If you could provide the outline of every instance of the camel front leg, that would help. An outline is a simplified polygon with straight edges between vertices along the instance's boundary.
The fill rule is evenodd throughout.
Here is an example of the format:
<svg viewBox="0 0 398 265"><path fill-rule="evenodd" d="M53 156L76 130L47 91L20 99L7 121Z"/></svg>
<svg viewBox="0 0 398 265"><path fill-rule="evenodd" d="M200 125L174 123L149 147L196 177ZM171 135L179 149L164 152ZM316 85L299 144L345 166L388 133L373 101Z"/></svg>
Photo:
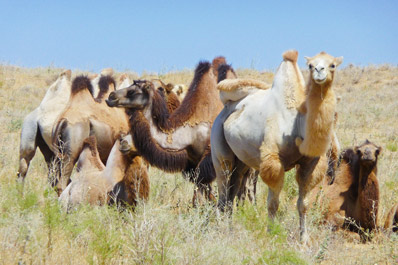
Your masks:
<svg viewBox="0 0 398 265"><path fill-rule="evenodd" d="M267 201L268 215L271 221L274 221L275 216L279 206L279 195L281 191L283 186L284 176L284 168L277 153L269 153L262 156L262 162L260 166L260 175L263 181L268 185L269 189Z"/></svg>
<svg viewBox="0 0 398 265"><path fill-rule="evenodd" d="M327 162L326 156L322 156L322 158L316 157L318 158L303 157L300 162L296 174L296 178L299 188L299 196L297 202L297 208L299 213L300 227L300 240L305 243L308 239L306 228L306 212L308 207L306 198L308 193L315 187L326 173L328 163Z"/></svg>

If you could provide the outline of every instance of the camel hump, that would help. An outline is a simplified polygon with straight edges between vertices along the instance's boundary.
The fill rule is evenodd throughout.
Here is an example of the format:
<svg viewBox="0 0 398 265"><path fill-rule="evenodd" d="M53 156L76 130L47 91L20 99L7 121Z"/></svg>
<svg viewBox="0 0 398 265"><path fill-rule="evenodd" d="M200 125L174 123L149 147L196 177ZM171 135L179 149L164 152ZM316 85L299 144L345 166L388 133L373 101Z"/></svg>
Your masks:
<svg viewBox="0 0 398 265"><path fill-rule="evenodd" d="M72 85L71 92L73 96L75 94L86 89L92 94L93 94L93 87L90 80L87 76L78 76L73 80Z"/></svg>
<svg viewBox="0 0 398 265"><path fill-rule="evenodd" d="M122 82L128 78L127 74L125 73L124 73L119 77L119 81Z"/></svg>
<svg viewBox="0 0 398 265"><path fill-rule="evenodd" d="M251 79L225 79L218 84L217 87L218 90L228 92L232 92L248 88L253 88L265 90L269 89L272 86L262 81Z"/></svg>
<svg viewBox="0 0 398 265"><path fill-rule="evenodd" d="M250 79L226 79L217 84L217 88L220 92L220 98L224 105L229 101L237 101L245 97L251 93L260 90L267 90L272 86L268 84L261 81Z"/></svg>
<svg viewBox="0 0 398 265"><path fill-rule="evenodd" d="M71 77L71 70L69 69L64 71L59 75L62 76L66 76L68 80L69 79L70 81Z"/></svg>
<svg viewBox="0 0 398 265"><path fill-rule="evenodd" d="M284 52L282 56L283 56L283 60L292 61L290 62L296 63L298 58L298 51L296 50L289 50L285 52Z"/></svg>
<svg viewBox="0 0 398 265"><path fill-rule="evenodd" d="M112 68L104 68L106 69L102 69L100 73L100 74L104 76L109 75L109 76L113 75L114 72Z"/></svg>

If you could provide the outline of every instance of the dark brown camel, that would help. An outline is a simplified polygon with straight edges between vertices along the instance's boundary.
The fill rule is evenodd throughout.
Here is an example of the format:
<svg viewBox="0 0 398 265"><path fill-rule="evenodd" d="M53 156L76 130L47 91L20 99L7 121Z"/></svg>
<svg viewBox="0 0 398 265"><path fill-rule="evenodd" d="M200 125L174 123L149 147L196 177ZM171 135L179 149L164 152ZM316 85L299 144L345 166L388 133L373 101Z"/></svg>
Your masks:
<svg viewBox="0 0 398 265"><path fill-rule="evenodd" d="M133 85L128 88L111 93L107 102L109 106L127 108L130 116L130 126L135 130L131 132L138 151L150 164L168 172L174 172L185 171L184 175L194 183L198 183L196 169L209 143L210 128L214 119L222 107L216 87L216 78L211 64L207 62L201 62L195 71L195 75L187 94L180 106L170 114L164 101L152 82L143 80L135 81ZM203 185L198 185L199 191L209 194L204 189ZM206 185L207 190L210 190L210 185Z"/></svg>
<svg viewBox="0 0 398 265"><path fill-rule="evenodd" d="M309 198L315 198L315 194L319 194L319 189L325 192L320 198L321 207L324 212L325 218L334 228L347 228L352 231L359 233L362 240L369 240L369 232L375 229L377 225L377 221L379 201L379 186L377 178L377 161L382 148L367 140L364 143L352 149L345 149L340 156L340 163L332 186L327 184L327 178L323 183L321 189L318 187Z"/></svg>

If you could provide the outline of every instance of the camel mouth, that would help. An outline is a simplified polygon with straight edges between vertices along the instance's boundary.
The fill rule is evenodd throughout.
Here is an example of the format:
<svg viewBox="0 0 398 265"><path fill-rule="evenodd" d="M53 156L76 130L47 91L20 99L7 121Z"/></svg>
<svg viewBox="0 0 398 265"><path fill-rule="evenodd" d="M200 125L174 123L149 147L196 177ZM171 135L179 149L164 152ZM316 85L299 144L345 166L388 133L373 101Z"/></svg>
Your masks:
<svg viewBox="0 0 398 265"><path fill-rule="evenodd" d="M325 83L327 78L325 77L323 78L314 78L314 80L317 84L321 84Z"/></svg>
<svg viewBox="0 0 398 265"><path fill-rule="evenodd" d="M118 103L118 100L115 100L105 99L106 104L110 107L116 107Z"/></svg>

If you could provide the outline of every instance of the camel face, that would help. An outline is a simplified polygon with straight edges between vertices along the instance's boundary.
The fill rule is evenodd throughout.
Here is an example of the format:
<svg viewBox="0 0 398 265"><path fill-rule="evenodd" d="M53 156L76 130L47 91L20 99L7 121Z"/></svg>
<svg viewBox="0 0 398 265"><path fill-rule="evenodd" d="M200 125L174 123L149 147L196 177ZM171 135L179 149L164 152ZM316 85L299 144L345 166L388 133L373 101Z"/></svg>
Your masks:
<svg viewBox="0 0 398 265"><path fill-rule="evenodd" d="M133 84L129 87L112 92L109 96L106 102L109 107L116 107L133 109L138 110L144 109L148 104L151 96L154 90L154 86L152 82L144 80L138 80L140 81L135 80Z"/></svg>
<svg viewBox="0 0 398 265"><path fill-rule="evenodd" d="M336 67L342 63L343 57L338 57L336 58L324 52L322 52L317 55L313 57L305 57L307 61L307 64L311 73L311 76L315 83L321 85L332 81Z"/></svg>
<svg viewBox="0 0 398 265"><path fill-rule="evenodd" d="M378 146L366 140L364 143L359 146L355 148L355 152L356 152L362 164L371 166L376 164L377 163L377 159L381 151L381 147Z"/></svg>

